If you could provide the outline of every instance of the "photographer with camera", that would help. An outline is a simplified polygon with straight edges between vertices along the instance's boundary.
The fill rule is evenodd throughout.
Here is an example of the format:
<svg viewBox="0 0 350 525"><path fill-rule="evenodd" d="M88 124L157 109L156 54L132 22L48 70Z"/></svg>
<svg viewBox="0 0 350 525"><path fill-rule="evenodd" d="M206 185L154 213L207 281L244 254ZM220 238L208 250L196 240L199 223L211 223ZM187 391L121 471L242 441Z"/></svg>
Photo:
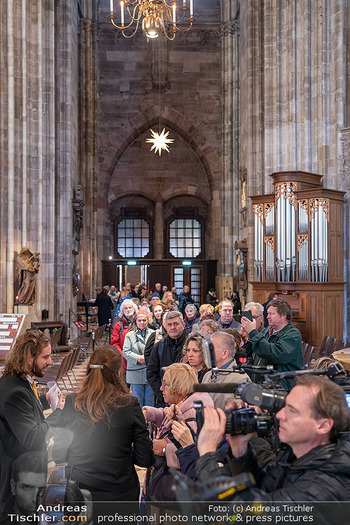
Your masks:
<svg viewBox="0 0 350 525"><path fill-rule="evenodd" d="M291 323L292 313L290 305L284 299L278 298L271 301L267 306L269 327L265 330L259 332L257 328L257 321L254 317L251 322L247 317L242 317L241 322L243 329L248 334L249 340L242 346L249 356L254 355L254 366L260 366L273 365L277 372L291 371L303 369L302 341L300 331ZM288 391L290 390L292 381L286 378L282 380L282 386ZM259 382L260 375L252 374L252 382Z"/></svg>
<svg viewBox="0 0 350 525"><path fill-rule="evenodd" d="M153 448L155 459L152 471L148 471L146 483L146 501L167 501L174 497L171 493L172 475L168 471L169 467L179 469L180 465L175 451L181 446L176 437L183 433L185 429L192 429L189 435L191 441L197 429L195 417L196 413L193 407L194 400L199 399L207 406L213 408L214 404L208 393L194 393L194 385L199 383L195 370L190 365L183 363L174 363L163 369L164 373L161 385L161 389L165 402L168 406L164 408L147 406L143 407L143 413L147 422L153 425L158 429L153 439Z"/></svg>
<svg viewBox="0 0 350 525"><path fill-rule="evenodd" d="M197 480L196 473L196 462L200 456L197 446L196 440L193 434L179 417L178 420L172 422L172 433L174 437L180 445L175 452L180 464L180 471L193 480ZM256 453L259 464L262 467L274 459L275 455L266 439L262 437L257 436L252 438L251 445ZM227 454L231 446L224 435L222 439L218 445L216 451L220 456L220 460L223 464L227 464ZM238 400L233 403L244 406L243 401ZM195 408L200 410L197 401ZM201 421L199 421L198 428L201 428Z"/></svg>
<svg viewBox="0 0 350 525"><path fill-rule="evenodd" d="M279 440L289 447L263 469L259 467L255 453L249 443L254 434L227 436L231 447L227 458L232 476L245 472L251 472L255 477L257 488L253 489L254 499L258 497L261 501L348 501L350 492L350 435L346 432L350 423L350 414L343 389L327 377L321 377L305 374L297 377L293 388L286 398L286 405L275 415L279 422ZM204 408L204 425L199 435L198 446L200 456L196 466L197 477L201 482L219 476L230 476L221 459L215 451L225 432L226 414L220 409L216 410ZM240 499L246 500L252 499L252 492L240 493Z"/></svg>

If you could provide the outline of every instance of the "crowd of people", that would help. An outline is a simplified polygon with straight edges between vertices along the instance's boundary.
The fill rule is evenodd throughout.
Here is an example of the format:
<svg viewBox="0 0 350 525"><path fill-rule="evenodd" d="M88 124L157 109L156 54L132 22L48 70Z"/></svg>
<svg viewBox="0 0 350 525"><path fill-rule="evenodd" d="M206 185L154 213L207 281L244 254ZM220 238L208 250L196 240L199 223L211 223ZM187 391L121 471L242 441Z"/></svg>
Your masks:
<svg viewBox="0 0 350 525"><path fill-rule="evenodd" d="M115 315L119 315L120 311L125 300L131 299L137 307L151 310L156 303L160 303L161 306L180 311L184 314L186 306L192 304L197 312L194 302L194 297L190 292L189 286L185 285L179 295L175 286L170 291L167 286L160 283L156 283L153 289L148 290L146 285L139 283L135 285L128 283L118 291L114 285L110 286L106 285L98 292L94 304L98 319L99 326L108 325ZM212 288L208 293L208 296L213 292L210 296L211 300L210 304L215 307L218 303L215 292ZM214 305L212 300L214 297Z"/></svg>
<svg viewBox="0 0 350 525"><path fill-rule="evenodd" d="M45 462L47 439L54 436L53 456L57 462L66 462L66 476L76 481L82 491L88 491L93 501L139 501L140 487L135 465L148 468L145 484L142 488L143 499L153 502L175 499L170 468L178 470L197 483L217 476L231 477L244 472L253 472L256 482L255 492L261 501L344 501L350 498L350 464L349 411L343 389L327 377L299 376L293 383L291 378L281 379L286 395L285 406L278 411L271 436L258 436L254 433L239 435L225 435L226 415L223 408L235 410L242 406L237 390L220 392L220 384L262 383L264 376L260 371L270 367L277 372L296 372L303 369L301 333L292 323L292 311L287 301L274 295L265 306L255 302L246 303L242 318L234 312L240 298L217 300L213 288L208 293L206 304L196 305L188 287L179 294L158 283L150 293L144 285L127 286L118 293L113 286L104 288L96 299L100 324L104 324L105 307L108 303L108 319L112 319L111 345L96 347L89 360L85 379L79 393L65 397L60 392L57 408L45 419L42 411L50 405L48 396L38 397L35 379L43 376L51 361L51 342L38 330L29 330L18 338L7 359L0 385L1 511L12 508L15 500L16 463L21 456L30 453L40 454ZM203 428L198 432L194 401L203 403ZM214 392L194 392L195 384L219 387ZM212 344L216 363L214 371L208 358L208 338ZM242 363L253 365L250 369L242 368ZM248 499L252 494L248 492L242 498Z"/></svg>

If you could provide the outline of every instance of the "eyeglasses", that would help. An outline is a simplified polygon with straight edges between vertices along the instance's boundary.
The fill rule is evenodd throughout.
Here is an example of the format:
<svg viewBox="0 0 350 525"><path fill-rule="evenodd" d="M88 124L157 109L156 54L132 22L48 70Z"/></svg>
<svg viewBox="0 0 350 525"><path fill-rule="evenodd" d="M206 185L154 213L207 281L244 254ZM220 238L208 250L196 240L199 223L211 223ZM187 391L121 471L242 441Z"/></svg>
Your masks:
<svg viewBox="0 0 350 525"><path fill-rule="evenodd" d="M162 380L161 381L161 385L164 387L168 387L171 385L167 383Z"/></svg>

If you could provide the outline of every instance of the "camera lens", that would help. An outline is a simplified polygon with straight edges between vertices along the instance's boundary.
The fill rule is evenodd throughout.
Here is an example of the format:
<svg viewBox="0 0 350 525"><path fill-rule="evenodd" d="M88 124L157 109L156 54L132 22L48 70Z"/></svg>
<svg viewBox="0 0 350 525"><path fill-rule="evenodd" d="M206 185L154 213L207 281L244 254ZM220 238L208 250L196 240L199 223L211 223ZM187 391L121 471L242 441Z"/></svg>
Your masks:
<svg viewBox="0 0 350 525"><path fill-rule="evenodd" d="M227 418L225 433L235 435L247 434L253 432L257 432L259 436L264 436L268 434L274 422L274 416L261 414L257 414L254 409L250 408L245 409L235 410L224 410Z"/></svg>

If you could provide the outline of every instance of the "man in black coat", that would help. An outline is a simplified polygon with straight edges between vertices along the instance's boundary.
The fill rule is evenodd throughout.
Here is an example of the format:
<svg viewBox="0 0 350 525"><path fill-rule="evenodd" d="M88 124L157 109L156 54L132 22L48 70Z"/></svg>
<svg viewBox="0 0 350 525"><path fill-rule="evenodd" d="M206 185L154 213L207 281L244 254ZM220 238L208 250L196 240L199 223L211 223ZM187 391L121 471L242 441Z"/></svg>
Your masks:
<svg viewBox="0 0 350 525"><path fill-rule="evenodd" d="M33 377L43 377L46 370L52 363L50 341L40 330L27 330L24 335L18 337L6 360L4 374L0 379L0 502L6 502L11 494L10 483L12 464L15 459L26 452L46 452L46 444L48 436L49 424L55 422L58 414L64 406L63 396L60 392L57 410L45 419L42 410L50 408L48 395L39 397Z"/></svg>
<svg viewBox="0 0 350 525"><path fill-rule="evenodd" d="M162 368L170 365L175 362L180 362L183 356L182 351L184 343L186 339L185 326L181 312L176 311L172 311L167 314L165 326L168 335L163 339L154 345L149 358L147 368L147 379L156 397L156 406L161 407L166 406L162 393L160 389L161 385L161 380L164 373Z"/></svg>
<svg viewBox="0 0 350 525"><path fill-rule="evenodd" d="M114 306L110 296L108 294L108 288L103 286L102 292L98 294L95 301L94 306L98 308L98 323L100 327L106 325L108 325L113 316L112 315L112 311L114 308Z"/></svg>
<svg viewBox="0 0 350 525"><path fill-rule="evenodd" d="M216 293L214 288L210 288L206 297L206 303L210 304L215 308L218 304L219 302L216 296Z"/></svg>
<svg viewBox="0 0 350 525"><path fill-rule="evenodd" d="M189 304L193 304L194 303L194 299L192 295L191 296L190 288L187 284L183 287L183 291L179 294L179 310L184 316L186 306Z"/></svg>
<svg viewBox="0 0 350 525"><path fill-rule="evenodd" d="M275 415L279 421L279 438L282 443L289 445L289 449L275 461L270 462L264 469L259 467L255 453L248 442L254 434L235 436L228 435L231 450L228 456L230 474L223 466L220 458L215 451L225 431L226 416L222 410L205 409L205 422L198 440L198 449L201 456L196 465L198 479L204 481L220 475L227 476L249 471L253 474L258 488L254 489L253 495L248 491L238 494L242 501L251 499L268 502L298 501L348 501L350 492L350 433L343 433L350 425L350 415L344 393L340 386L324 376L302 375L296 379L295 385L287 397L285 406Z"/></svg>

